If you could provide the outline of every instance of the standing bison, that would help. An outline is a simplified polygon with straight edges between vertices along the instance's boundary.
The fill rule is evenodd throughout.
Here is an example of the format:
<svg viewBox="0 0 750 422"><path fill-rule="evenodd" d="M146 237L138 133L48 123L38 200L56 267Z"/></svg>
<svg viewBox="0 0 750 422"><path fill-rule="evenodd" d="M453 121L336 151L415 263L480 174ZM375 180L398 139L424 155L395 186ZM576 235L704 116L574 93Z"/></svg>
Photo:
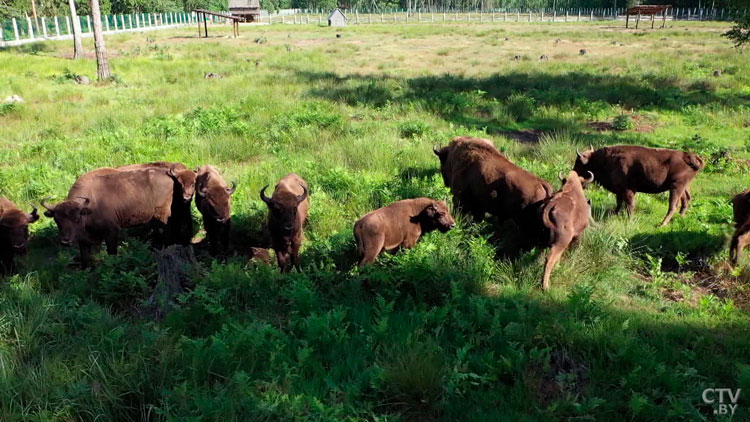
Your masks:
<svg viewBox="0 0 750 422"><path fill-rule="evenodd" d="M174 180L174 187L171 214L168 224L169 238L169 243L176 243L188 246L191 242L193 234L193 221L191 211L191 205L195 189L196 175L196 171L189 170L186 166L180 163L176 163L159 161L145 164L137 164L119 167L116 169L124 171L135 171L154 168L163 170L169 176Z"/></svg>
<svg viewBox="0 0 750 422"><path fill-rule="evenodd" d="M226 253L229 247L231 224L231 195L235 192L236 182L229 187L217 169L210 165L198 167L196 182L196 206L203 216L204 226L212 255L217 255L220 250Z"/></svg>
<svg viewBox="0 0 750 422"><path fill-rule="evenodd" d="M282 178L276 186L271 197L267 197L265 193L267 186L260 191L260 197L267 205L269 210L268 217L268 229L270 233L272 247L275 251L279 268L283 272L289 272L292 266L298 266L299 260L299 251L303 236L303 228L308 216L309 203L307 182L295 173L290 173Z"/></svg>
<svg viewBox="0 0 750 422"><path fill-rule="evenodd" d="M593 181L594 177L589 171L589 179L580 178L575 171L571 171L565 179L561 178L562 184L561 189L543 203L540 210L543 225L549 233L549 244L551 248L546 263L542 284L543 290L548 290L551 272L558 263L562 255L571 243L575 242L587 227L590 216L590 206L583 192L583 186Z"/></svg>
<svg viewBox="0 0 750 422"><path fill-rule="evenodd" d="M747 190L735 196L732 200L735 226L735 231L732 238L730 246L730 256L732 264L736 265L740 258L743 250L750 242L750 190Z"/></svg>
<svg viewBox="0 0 750 422"><path fill-rule="evenodd" d="M442 232L446 232L454 227L455 223L446 204L442 201L438 201L428 198L418 198L398 201L385 207L369 212L354 224L354 234L360 256L359 266L374 262L379 254L385 251L395 250L400 247L407 249L414 247L422 235L437 229Z"/></svg>
<svg viewBox="0 0 750 422"><path fill-rule="evenodd" d="M494 147L490 140L463 136L454 138L448 146L432 150L440 158L443 180L454 196L454 202L459 209L470 214L477 220L482 219L487 212L502 219L522 217L528 206L538 203L551 195L553 190L549 184L535 175L515 165Z"/></svg>
<svg viewBox="0 0 750 422"><path fill-rule="evenodd" d="M66 246L79 245L81 265L84 269L92 264L92 249L105 241L109 255L117 254L119 233L121 229L149 223L155 224L162 231L166 226L170 215L174 184L173 179L158 169L147 169L139 171L124 171L108 168L103 168L85 174L78 178L71 188L66 200L53 206L48 205L43 199L42 204L47 210L44 215L55 220L60 232L60 242Z"/></svg>
<svg viewBox="0 0 750 422"><path fill-rule="evenodd" d="M578 156L573 170L584 177L588 171L593 173L597 182L617 196L617 206L614 213L619 212L625 203L628 215L632 215L635 204L635 196L636 192L651 193L658 193L669 191L669 209L660 226L668 225L676 210L678 202L681 203L680 214L684 215L690 205L691 195L689 190L690 184L695 176L705 165L701 157L691 152L633 146L609 146L596 150L592 148L584 153L577 152Z"/></svg>
<svg viewBox="0 0 750 422"><path fill-rule="evenodd" d="M0 197L0 273L10 273L15 272L15 261L14 257L25 252L27 247L28 239L28 225L37 221L39 216L35 207L31 213L22 212L15 204L4 197Z"/></svg>

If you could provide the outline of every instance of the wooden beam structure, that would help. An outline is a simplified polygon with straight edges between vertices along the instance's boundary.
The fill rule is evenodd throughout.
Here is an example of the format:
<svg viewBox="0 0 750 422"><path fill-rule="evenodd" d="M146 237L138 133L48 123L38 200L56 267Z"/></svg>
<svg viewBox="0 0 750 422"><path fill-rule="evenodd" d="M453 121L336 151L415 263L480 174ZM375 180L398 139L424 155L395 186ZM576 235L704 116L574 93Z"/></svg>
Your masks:
<svg viewBox="0 0 750 422"><path fill-rule="evenodd" d="M198 19L198 34L201 38L201 22L203 22L204 30L204 37L208 39L207 24L207 16L215 16L230 20L232 21L233 31L233 35L235 38L239 36L239 22L244 20L244 17L237 16L231 15L225 13L210 11L203 9L195 9L194 11Z"/></svg>
<svg viewBox="0 0 750 422"><path fill-rule="evenodd" d="M654 28L655 21L655 17L660 14L662 15L662 28L666 27L666 18L668 10L672 5L642 5L640 6L635 6L627 9L626 14L626 28L629 28L629 17L632 15L636 16L636 24L635 28L638 29L641 16L651 16L651 27Z"/></svg>

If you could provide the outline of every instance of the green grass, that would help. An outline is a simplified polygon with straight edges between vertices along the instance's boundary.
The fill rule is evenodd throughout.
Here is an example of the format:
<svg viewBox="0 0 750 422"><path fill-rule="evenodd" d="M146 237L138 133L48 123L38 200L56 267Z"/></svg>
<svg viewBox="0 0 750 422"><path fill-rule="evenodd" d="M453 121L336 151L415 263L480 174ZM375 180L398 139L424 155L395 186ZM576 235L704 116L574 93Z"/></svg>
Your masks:
<svg viewBox="0 0 750 422"><path fill-rule="evenodd" d="M722 420L700 399L704 388L740 388L750 392L750 338L748 328L750 266L731 271L725 244L732 229L730 197L748 186L750 150L750 63L721 37L724 24L678 22L662 31L626 31L607 22L572 24L451 24L363 25L334 30L312 26L242 27L240 39L226 39L230 28L211 27L212 39L197 39L192 28L108 37L114 83L77 86L70 75L95 76L94 60L71 61L68 41L0 51L0 98L18 93L26 102L0 108L0 192L21 205L48 196L61 199L77 176L94 168L160 160L214 165L238 185L233 204L236 248L261 244L265 207L257 192L292 170L310 183L311 211L302 253L302 272L285 275L238 255L218 263L201 254L192 285L162 322L140 317L136 309L148 298L158 277L151 250L134 236L124 240L118 257L97 254L98 265L88 272L72 269L74 251L58 248L54 223L46 218L33 225L30 252L21 262L21 273L0 282L0 421L275 420L405 421L410 420ZM625 143L696 150L708 163L693 184L693 208L666 228L655 228L666 212L666 195L638 195L635 217L609 216L615 197L597 186L587 190L596 222L553 274L551 292L540 292L544 250L518 250L523 231L512 224L473 223L459 215L453 232L428 234L412 251L382 256L376 265L357 271L351 226L364 213L399 199L426 196L449 200L430 147L464 134L488 137L515 162L557 185L557 172L571 169L577 148ZM733 420L750 420L750 400L744 395ZM623 130L596 130L624 115L630 116ZM520 143L512 139L520 132L537 134L539 142ZM224 78L204 80L208 71Z"/></svg>

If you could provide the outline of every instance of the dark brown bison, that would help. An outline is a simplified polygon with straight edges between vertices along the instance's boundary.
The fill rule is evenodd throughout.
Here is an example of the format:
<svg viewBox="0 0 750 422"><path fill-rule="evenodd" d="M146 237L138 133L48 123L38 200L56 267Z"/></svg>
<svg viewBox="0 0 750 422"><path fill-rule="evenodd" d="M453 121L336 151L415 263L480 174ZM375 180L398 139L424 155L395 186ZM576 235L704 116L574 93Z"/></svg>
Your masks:
<svg viewBox="0 0 750 422"><path fill-rule="evenodd" d="M636 192L653 193L670 192L668 211L660 226L668 225L676 210L678 202L681 202L680 214L684 215L690 205L691 197L689 186L695 176L704 166L704 160L699 156L690 152L625 145L601 148L597 150L591 149L583 153L579 152L574 169L582 178L590 170L599 184L617 196L617 206L614 212L619 212L625 203L628 215L632 215L635 204L635 196Z"/></svg>
<svg viewBox="0 0 750 422"><path fill-rule="evenodd" d="M137 164L119 167L116 169L124 171L136 171L146 169L155 168L160 169L173 179L175 184L174 188L171 213L168 225L168 243L175 243L185 245L190 245L193 234L193 221L191 211L191 204L195 190L196 172L189 169L184 165L180 163L176 163L159 161L143 164Z"/></svg>
<svg viewBox="0 0 750 422"><path fill-rule="evenodd" d="M229 249L229 245L231 226L231 195L235 192L236 182L229 187L217 169L210 165L205 165L198 168L196 182L196 206L203 216L204 226L212 255L218 254L222 250L225 254Z"/></svg>
<svg viewBox="0 0 750 422"><path fill-rule="evenodd" d="M593 181L594 177L589 171L589 179L579 178L578 173L571 171L565 179L561 178L562 184L561 189L545 201L540 209L542 223L549 233L549 245L551 249L546 262L542 285L544 290L549 290L549 281L551 272L558 263L562 255L571 243L575 242L587 227L591 213L589 203L583 192L583 186Z"/></svg>
<svg viewBox="0 0 750 422"><path fill-rule="evenodd" d="M309 206L308 189L308 183L294 172L282 177L276 186L270 199L265 194L268 185L260 191L260 197L267 205L269 210L268 217L268 228L270 235L272 248L276 254L278 265L282 272L289 272L293 266L299 266L299 251L303 236L303 228L307 219Z"/></svg>
<svg viewBox="0 0 750 422"><path fill-rule="evenodd" d="M428 198L418 198L398 201L387 206L370 212L357 221L354 226L354 234L360 256L359 266L374 262L379 254L386 250L391 251L400 247L407 249L414 247L423 234L430 232L436 229L442 232L446 232L454 227L455 223L446 204L442 201L438 201Z"/></svg>
<svg viewBox="0 0 750 422"><path fill-rule="evenodd" d="M446 186L450 188L453 195L455 205L463 211L470 213L477 220L482 219L487 212L502 219L522 217L528 206L538 203L551 195L553 191L551 185L533 174L515 165L494 147L490 140L464 136L454 138L449 145L440 149L432 149L440 159L442 176Z"/></svg>
<svg viewBox="0 0 750 422"><path fill-rule="evenodd" d="M158 169L146 169L139 171L124 171L108 168L103 168L85 174L78 178L71 188L66 200L52 207L43 200L42 205L47 209L45 215L54 219L60 231L60 242L67 247L77 244L80 250L81 267L86 268L92 264L92 249L105 241L109 255L117 254L119 233L121 229L149 223L154 224L160 231L165 228L170 216L174 185L173 179Z"/></svg>
<svg viewBox="0 0 750 422"><path fill-rule="evenodd" d="M29 236L28 231L28 225L37 221L39 216L35 207L31 213L26 213L21 210L12 202L4 197L0 197L0 273L10 273L15 272L15 256L24 253L26 250Z"/></svg>
<svg viewBox="0 0 750 422"><path fill-rule="evenodd" d="M743 249L750 243L750 190L747 190L735 196L732 200L735 226L735 231L732 238L730 246L730 257L733 264L736 265L741 257Z"/></svg>

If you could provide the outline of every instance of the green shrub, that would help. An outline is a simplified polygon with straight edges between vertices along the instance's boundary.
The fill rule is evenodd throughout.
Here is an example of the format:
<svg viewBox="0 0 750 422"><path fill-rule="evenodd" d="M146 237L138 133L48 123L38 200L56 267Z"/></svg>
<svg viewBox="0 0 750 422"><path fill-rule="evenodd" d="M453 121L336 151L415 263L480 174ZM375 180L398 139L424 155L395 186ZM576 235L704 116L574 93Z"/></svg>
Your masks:
<svg viewBox="0 0 750 422"><path fill-rule="evenodd" d="M616 130L623 131L631 129L634 127L634 124L631 117L626 114L620 114L613 119L612 127Z"/></svg>
<svg viewBox="0 0 750 422"><path fill-rule="evenodd" d="M506 106L510 115L512 115L515 120L521 122L527 120L533 116L536 110L535 100L524 94L516 93L509 96L506 101Z"/></svg>

